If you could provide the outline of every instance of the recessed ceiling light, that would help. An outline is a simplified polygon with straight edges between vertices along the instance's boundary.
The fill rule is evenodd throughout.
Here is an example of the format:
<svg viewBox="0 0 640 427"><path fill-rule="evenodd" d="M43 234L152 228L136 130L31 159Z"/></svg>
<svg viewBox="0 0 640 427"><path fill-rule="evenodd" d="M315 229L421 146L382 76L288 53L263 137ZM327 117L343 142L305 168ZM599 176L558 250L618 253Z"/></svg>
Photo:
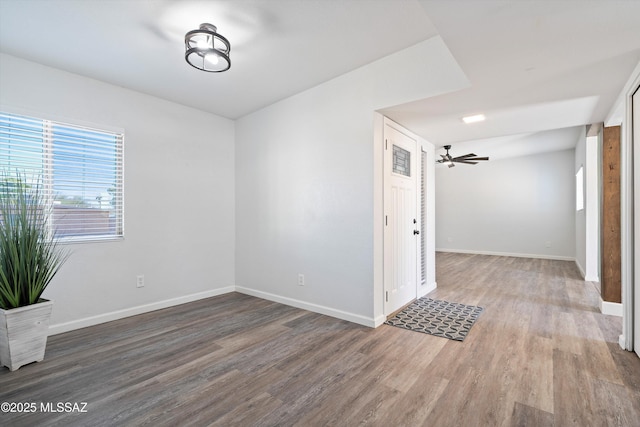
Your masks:
<svg viewBox="0 0 640 427"><path fill-rule="evenodd" d="M479 115L467 116L462 118L463 122L467 124L473 123L480 122L485 120L485 116L482 114L477 114Z"/></svg>

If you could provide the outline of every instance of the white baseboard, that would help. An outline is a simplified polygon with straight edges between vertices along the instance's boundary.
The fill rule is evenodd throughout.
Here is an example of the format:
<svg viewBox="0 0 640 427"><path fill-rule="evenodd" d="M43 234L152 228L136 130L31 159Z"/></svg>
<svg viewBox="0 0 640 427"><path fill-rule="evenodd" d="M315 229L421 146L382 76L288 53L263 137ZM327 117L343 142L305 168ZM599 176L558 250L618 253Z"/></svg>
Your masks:
<svg viewBox="0 0 640 427"><path fill-rule="evenodd" d="M619 317L623 317L623 305L620 303L616 303L604 301L600 298L600 310L602 314L615 316Z"/></svg>
<svg viewBox="0 0 640 427"><path fill-rule="evenodd" d="M374 326L372 327L376 328L382 325L386 320L386 316L382 315L380 315L374 319Z"/></svg>
<svg viewBox="0 0 640 427"><path fill-rule="evenodd" d="M620 335L619 338L619 346L624 350L629 350L630 352L630 349L627 349L626 346L626 341L624 335Z"/></svg>
<svg viewBox="0 0 640 427"><path fill-rule="evenodd" d="M584 270L580 264L577 260L575 260L575 264L577 267L581 275L581 277L585 278L586 281L586 274Z"/></svg>
<svg viewBox="0 0 640 427"><path fill-rule="evenodd" d="M378 325L379 318L371 318L323 306L273 294L253 289L237 286L234 291L241 293L271 301L287 305L325 315L348 321L362 325L375 328L384 322L384 318Z"/></svg>
<svg viewBox="0 0 640 427"><path fill-rule="evenodd" d="M229 287L221 288L189 295L183 296L176 298L124 309L89 317L68 322L50 325L48 333L49 336L103 323L157 310L187 303L235 291L234 285Z"/></svg>
<svg viewBox="0 0 640 427"><path fill-rule="evenodd" d="M584 281L591 282L598 282L600 281L598 276L596 275L590 276L592 275L588 275L580 264L577 259L575 260L574 260L577 267Z"/></svg>
<svg viewBox="0 0 640 427"><path fill-rule="evenodd" d="M236 291L245 294L325 315L348 321L369 327L375 328L383 324L386 319L383 315L373 318L363 316L307 302L249 288L234 286L227 287L184 296L106 313L67 322L50 325L48 333L49 336L104 323L136 315L216 296ZM419 290L420 298L437 288L437 282L423 286Z"/></svg>
<svg viewBox="0 0 640 427"><path fill-rule="evenodd" d="M476 250L454 249L436 248L436 252L448 252L453 253L474 254L483 255L500 256L513 257L526 258L545 259L567 261L575 261L575 258L571 257L542 254L534 254L512 253L502 252L486 251Z"/></svg>

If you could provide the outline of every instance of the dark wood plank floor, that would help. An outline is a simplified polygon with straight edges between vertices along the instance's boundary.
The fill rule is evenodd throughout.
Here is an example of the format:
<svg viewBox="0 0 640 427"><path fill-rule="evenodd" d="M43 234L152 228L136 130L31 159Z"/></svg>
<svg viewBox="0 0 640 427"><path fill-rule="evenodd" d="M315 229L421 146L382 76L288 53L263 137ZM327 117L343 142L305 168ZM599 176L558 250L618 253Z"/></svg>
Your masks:
<svg viewBox="0 0 640 427"><path fill-rule="evenodd" d="M350 426L364 424L379 426L640 426L640 358L619 348L617 342L621 327L620 319L599 314L595 287L581 281L575 266L570 262L441 253L437 255L438 289L429 296L486 308L464 342L458 342L384 325L375 330L290 307L234 293L50 337L44 362L24 366L14 373L0 369L0 402L36 403L36 414L0 413L0 426L138 426L142 425L237 426ZM84 413L41 412L41 404L87 402Z"/></svg>

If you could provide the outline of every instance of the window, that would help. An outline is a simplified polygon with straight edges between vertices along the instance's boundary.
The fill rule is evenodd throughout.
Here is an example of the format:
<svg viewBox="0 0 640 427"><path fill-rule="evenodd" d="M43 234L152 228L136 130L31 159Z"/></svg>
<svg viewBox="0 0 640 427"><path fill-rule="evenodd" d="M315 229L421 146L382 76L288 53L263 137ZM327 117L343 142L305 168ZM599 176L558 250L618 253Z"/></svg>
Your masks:
<svg viewBox="0 0 640 427"><path fill-rule="evenodd" d="M410 165L410 159L411 153L403 148L393 145L393 172L399 174L409 177L411 176Z"/></svg>
<svg viewBox="0 0 640 427"><path fill-rule="evenodd" d="M111 132L0 112L0 169L6 177L20 173L27 179L40 180L52 205L52 229L57 238L73 241L112 239L123 237L123 134Z"/></svg>
<svg viewBox="0 0 640 427"><path fill-rule="evenodd" d="M576 211L584 210L584 185L583 168L581 165L576 174Z"/></svg>

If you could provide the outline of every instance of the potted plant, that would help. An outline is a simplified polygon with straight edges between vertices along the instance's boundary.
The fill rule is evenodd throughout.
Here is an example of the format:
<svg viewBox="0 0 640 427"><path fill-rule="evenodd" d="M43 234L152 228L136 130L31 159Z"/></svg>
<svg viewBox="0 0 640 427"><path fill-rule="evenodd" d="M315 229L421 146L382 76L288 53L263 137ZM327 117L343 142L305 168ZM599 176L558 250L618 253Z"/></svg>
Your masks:
<svg viewBox="0 0 640 427"><path fill-rule="evenodd" d="M52 309L52 301L42 299L41 295L67 258L69 253L58 245L51 232L50 222L52 209L47 200L40 178L29 183L24 174L17 173L10 176L7 172L0 174L0 363L13 371L26 364L43 360L48 332L49 321Z"/></svg>

